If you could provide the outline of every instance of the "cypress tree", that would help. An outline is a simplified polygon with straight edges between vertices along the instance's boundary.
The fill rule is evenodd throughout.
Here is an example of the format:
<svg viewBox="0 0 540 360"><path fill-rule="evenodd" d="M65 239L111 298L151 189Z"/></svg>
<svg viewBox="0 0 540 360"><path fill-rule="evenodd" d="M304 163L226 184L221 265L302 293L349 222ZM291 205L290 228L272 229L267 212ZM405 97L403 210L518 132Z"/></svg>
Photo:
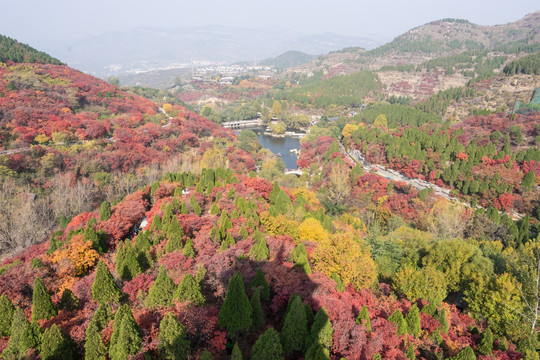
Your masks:
<svg viewBox="0 0 540 360"><path fill-rule="evenodd" d="M175 317L172 312L168 312L161 321L158 337L158 351L160 359L183 360L188 358L190 344L186 337L186 329Z"/></svg>
<svg viewBox="0 0 540 360"><path fill-rule="evenodd" d="M373 360L381 360L381 356L380 353L376 353L373 357Z"/></svg>
<svg viewBox="0 0 540 360"><path fill-rule="evenodd" d="M483 332L481 341L477 349L479 353L483 355L487 355L492 353L493 345L493 335L492 331L488 328Z"/></svg>
<svg viewBox="0 0 540 360"><path fill-rule="evenodd" d="M179 213L181 210L181 205L178 198L175 197L171 202L169 206L170 206L172 212L175 214Z"/></svg>
<svg viewBox="0 0 540 360"><path fill-rule="evenodd" d="M5 293L0 296L0 314L2 314L0 317L0 336L10 336L13 316L15 309L13 305Z"/></svg>
<svg viewBox="0 0 540 360"><path fill-rule="evenodd" d="M139 253L143 253L148 251L151 247L152 245L149 238L148 229L147 231L141 232L139 233L135 239L135 248Z"/></svg>
<svg viewBox="0 0 540 360"><path fill-rule="evenodd" d="M298 244L295 250L294 259L295 267L299 267L308 275L312 274L311 273L311 269L308 260L307 256L307 252L303 243L299 243L301 244Z"/></svg>
<svg viewBox="0 0 540 360"><path fill-rule="evenodd" d="M398 336L401 336L407 333L408 328L407 327L407 323L404 318L400 310L398 308L388 319L388 321L392 322L396 327Z"/></svg>
<svg viewBox="0 0 540 360"><path fill-rule="evenodd" d="M93 226L89 225L85 228L84 234L84 238L83 236L84 241L88 241L92 242L93 246L93 248L101 254L105 252L106 250L106 243L101 237L94 229Z"/></svg>
<svg viewBox="0 0 540 360"><path fill-rule="evenodd" d="M194 249L192 240L189 237L186 241L186 242L182 251L185 256L189 258L195 258L196 254Z"/></svg>
<svg viewBox="0 0 540 360"><path fill-rule="evenodd" d="M535 172L531 170L526 174L522 180L521 185L524 189L529 190L531 189L535 182Z"/></svg>
<svg viewBox="0 0 540 360"><path fill-rule="evenodd" d="M130 308L124 304L118 309L113 327L113 331L109 347L109 356L111 360L122 360L127 359L129 355L134 355L140 350L142 339L141 339L139 327L136 323Z"/></svg>
<svg viewBox="0 0 540 360"><path fill-rule="evenodd" d="M183 214L187 215L189 213L186 202L184 201L182 201L180 213L181 211L181 214Z"/></svg>
<svg viewBox="0 0 540 360"><path fill-rule="evenodd" d="M129 280L142 272L142 267L139 261L139 254L129 239L126 239L121 247L120 246L117 252L116 261L116 270L118 275L124 280Z"/></svg>
<svg viewBox="0 0 540 360"><path fill-rule="evenodd" d="M445 310L444 308L440 310L437 310L435 317L438 320L442 327L443 332L446 334L448 334L449 329L449 325L447 321L446 316Z"/></svg>
<svg viewBox="0 0 540 360"><path fill-rule="evenodd" d="M225 328L228 333L232 336L237 332L241 330L248 330L252 322L252 308L248 297L245 291L245 287L241 273L237 272L230 280L225 300L220 310L218 317L218 324L220 328Z"/></svg>
<svg viewBox="0 0 540 360"><path fill-rule="evenodd" d="M55 323L50 328L46 329L43 334L41 346L41 358L44 360L68 360L74 358L73 346L72 341Z"/></svg>
<svg viewBox="0 0 540 360"><path fill-rule="evenodd" d="M182 239L184 234L181 226L178 220L174 217L173 217L170 224L167 232L167 236L168 240L165 250L167 253L172 252L176 250L180 250L183 248Z"/></svg>
<svg viewBox="0 0 540 360"><path fill-rule="evenodd" d="M162 229L162 220L160 216L156 214L153 219L151 229L152 232L159 231L163 230Z"/></svg>
<svg viewBox="0 0 540 360"><path fill-rule="evenodd" d="M406 354L407 359L411 360L415 360L415 358L416 358L414 345L411 343L406 350Z"/></svg>
<svg viewBox="0 0 540 360"><path fill-rule="evenodd" d="M315 342L310 346L306 352L305 358L303 359L308 360L330 360L330 355L329 350L319 343Z"/></svg>
<svg viewBox="0 0 540 360"><path fill-rule="evenodd" d="M311 327L313 324L315 314L314 313L310 305L306 302L304 305L304 310L305 310L308 327L309 328L311 329Z"/></svg>
<svg viewBox="0 0 540 360"><path fill-rule="evenodd" d="M266 241L262 235L260 236L255 236L255 232L253 238L253 245L250 250L249 255L253 260L258 261L264 261L269 259L269 250Z"/></svg>
<svg viewBox="0 0 540 360"><path fill-rule="evenodd" d="M224 239L226 235L227 230L231 229L233 227L228 212L225 210L223 210L217 224L218 225L221 238Z"/></svg>
<svg viewBox="0 0 540 360"><path fill-rule="evenodd" d="M280 341L278 332L272 328L270 328L261 335L259 337L253 346L252 351L251 360L280 360L284 359L283 354L283 349Z"/></svg>
<svg viewBox="0 0 540 360"><path fill-rule="evenodd" d="M25 334L28 330L29 324L21 308L16 308L13 313L11 326L10 331L10 336L7 347L2 353L2 357L7 359L12 358L18 358L19 352L21 345L22 340ZM24 354L26 351L26 349L22 349L21 353Z"/></svg>
<svg viewBox="0 0 540 360"><path fill-rule="evenodd" d="M218 215L220 212L220 210L218 206L217 207L217 203L214 203L212 207L211 206L210 214L213 215Z"/></svg>
<svg viewBox="0 0 540 360"><path fill-rule="evenodd" d="M109 270L102 259L98 263L94 282L92 286L92 298L99 303L104 303L119 302L121 297L122 293L120 289L116 284Z"/></svg>
<svg viewBox="0 0 540 360"><path fill-rule="evenodd" d="M60 309L63 309L71 311L76 309L77 308L79 304L79 300L75 295L70 289L65 289L63 293L62 294L60 301L58 305Z"/></svg>
<svg viewBox="0 0 540 360"><path fill-rule="evenodd" d="M29 348L39 349L41 344L42 340L43 331L38 322L34 321L29 323L22 335L19 345L19 354L25 354Z"/></svg>
<svg viewBox="0 0 540 360"><path fill-rule="evenodd" d="M409 310L407 314L405 319L407 323L408 333L412 335L416 338L420 336L421 332L421 325L419 313L419 310L416 304L413 304Z"/></svg>
<svg viewBox="0 0 540 360"><path fill-rule="evenodd" d="M253 293L251 298L250 303L252 307L252 328L256 331L263 325L265 324L265 320L260 298L260 288L257 287Z"/></svg>
<svg viewBox="0 0 540 360"><path fill-rule="evenodd" d="M85 342L84 346L85 350L85 360L105 360L107 353L107 349L104 343L100 332L96 324L91 321L86 330L85 337Z"/></svg>
<svg viewBox="0 0 540 360"><path fill-rule="evenodd" d="M227 233L226 237L225 238L222 242L220 247L220 251L222 251L226 250L232 246L233 246L236 244L234 239L231 234L232 233Z"/></svg>
<svg viewBox="0 0 540 360"><path fill-rule="evenodd" d="M214 358L211 352L207 350L204 350L201 355L199 359L200 360L214 360Z"/></svg>
<svg viewBox="0 0 540 360"><path fill-rule="evenodd" d="M290 356L294 353L303 351L307 336L308 336L307 321L306 315L301 298L297 296L293 296L292 302L289 303L289 307L284 319L284 325L280 334L281 341L285 355Z"/></svg>
<svg viewBox="0 0 540 360"><path fill-rule="evenodd" d="M48 319L57 314L57 311L52 303L51 296L48 292L41 278L37 276L34 282L32 302L32 321L35 321L43 319Z"/></svg>
<svg viewBox="0 0 540 360"><path fill-rule="evenodd" d="M145 303L147 307L156 308L162 306L166 307L171 305L173 296L175 291L175 285L168 275L166 270L164 266L160 266L158 275L154 283L150 289L147 297Z"/></svg>
<svg viewBox="0 0 540 360"><path fill-rule="evenodd" d="M367 328L368 332L371 332L372 330L369 315L368 310L366 305L363 305L363 306L356 320L356 323L359 324L363 324Z"/></svg>
<svg viewBox="0 0 540 360"><path fill-rule="evenodd" d="M174 294L174 298L183 301L189 301L198 306L205 304L205 298L201 290L200 285L192 275L188 273L184 276L182 280L178 286Z"/></svg>
<svg viewBox="0 0 540 360"><path fill-rule="evenodd" d="M98 330L98 331L102 331L105 326L112 320L112 313L111 306L106 303L102 303L104 304L99 304L98 307L94 313L90 322L90 323L95 325Z"/></svg>
<svg viewBox="0 0 540 360"><path fill-rule="evenodd" d="M106 200L102 202L100 206L100 222L105 221L109 219L111 215L111 208L110 203Z"/></svg>
<svg viewBox="0 0 540 360"><path fill-rule="evenodd" d="M275 204L277 196L281 191L281 190L276 180L273 185L273 187L270 193L269 192L269 197L268 197L270 204Z"/></svg>
<svg viewBox="0 0 540 360"><path fill-rule="evenodd" d="M326 309L322 307L315 316L313 323L311 327L308 345L311 345L317 343L327 348L332 348L333 336L334 331Z"/></svg>
<svg viewBox="0 0 540 360"><path fill-rule="evenodd" d="M455 357L449 359L452 360L476 360L476 356L475 356L474 352L471 347L467 346L458 353Z"/></svg>
<svg viewBox="0 0 540 360"><path fill-rule="evenodd" d="M190 204L192 208L194 213L199 216L202 214L202 210L195 197L193 196L191 196L190 200Z"/></svg>
<svg viewBox="0 0 540 360"><path fill-rule="evenodd" d="M243 360L242 352L241 351L237 343L236 342L233 348L231 356L231 360Z"/></svg>
<svg viewBox="0 0 540 360"><path fill-rule="evenodd" d="M221 242L221 237L219 229L215 226L211 228L210 235L210 239L211 239L215 242Z"/></svg>
<svg viewBox="0 0 540 360"><path fill-rule="evenodd" d="M264 272L259 268L258 268L255 275L250 284L250 288L252 289L259 288L261 289L261 298L267 301L270 299L270 288L265 278Z"/></svg>
<svg viewBox="0 0 540 360"><path fill-rule="evenodd" d="M241 235L242 240L244 240L248 238L249 237L249 233L245 226L242 226L239 232L240 237Z"/></svg>

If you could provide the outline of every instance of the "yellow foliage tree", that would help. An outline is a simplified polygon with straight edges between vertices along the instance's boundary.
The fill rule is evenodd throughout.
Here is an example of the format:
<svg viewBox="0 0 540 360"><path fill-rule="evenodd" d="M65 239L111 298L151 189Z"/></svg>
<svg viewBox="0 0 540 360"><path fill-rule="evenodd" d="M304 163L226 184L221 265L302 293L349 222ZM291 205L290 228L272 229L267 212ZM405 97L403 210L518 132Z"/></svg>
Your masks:
<svg viewBox="0 0 540 360"><path fill-rule="evenodd" d="M85 274L96 264L99 258L99 255L97 251L93 249L93 245L91 241L84 241L83 234L79 234L72 237L68 245L55 251L52 256L53 263L59 263L61 268L59 272L65 275L78 276Z"/></svg>
<svg viewBox="0 0 540 360"><path fill-rule="evenodd" d="M163 110L167 113L171 112L172 108L173 109L171 104L169 103L164 103L162 106Z"/></svg>
<svg viewBox="0 0 540 360"><path fill-rule="evenodd" d="M357 290L371 286L377 277L376 265L370 255L369 250L363 243L361 239L354 237L353 233L349 232L345 233L337 233L322 240L312 254L311 259L316 270L323 272L328 275L336 274L342 281L344 285L352 284Z"/></svg>
<svg viewBox="0 0 540 360"><path fill-rule="evenodd" d="M38 134L34 139L38 144L42 144L48 142L50 140L48 136L44 134Z"/></svg>
<svg viewBox="0 0 540 360"><path fill-rule="evenodd" d="M275 100L272 107L271 112L273 116L278 117L281 115L282 111L281 104L276 100Z"/></svg>
<svg viewBox="0 0 540 360"><path fill-rule="evenodd" d="M260 217L261 223L264 227L265 232L270 235L289 235L294 239L298 239L298 222L289 219L281 214L276 217L271 216L269 212L263 212Z"/></svg>
<svg viewBox="0 0 540 360"><path fill-rule="evenodd" d="M313 241L319 243L330 235L323 227L320 222L316 219L312 218L306 218L300 225L298 229L298 236L300 240L304 240Z"/></svg>
<svg viewBox="0 0 540 360"><path fill-rule="evenodd" d="M346 124L342 131L342 135L346 138L349 138L357 129L358 131L359 126L351 123L347 123L349 124Z"/></svg>
<svg viewBox="0 0 540 360"><path fill-rule="evenodd" d="M220 167L224 168L228 168L228 160L224 151L217 148L213 147L206 150L201 160L201 168L216 168Z"/></svg>
<svg viewBox="0 0 540 360"><path fill-rule="evenodd" d="M311 209L316 211L321 209L322 207L321 203L317 197L316 193L303 187L301 188L297 188L292 191L293 195L297 198L301 197L304 199Z"/></svg>
<svg viewBox="0 0 540 360"><path fill-rule="evenodd" d="M388 125L387 124L387 119L385 115L383 114L379 114L375 119L373 125L375 127L384 128L382 129L387 129Z"/></svg>

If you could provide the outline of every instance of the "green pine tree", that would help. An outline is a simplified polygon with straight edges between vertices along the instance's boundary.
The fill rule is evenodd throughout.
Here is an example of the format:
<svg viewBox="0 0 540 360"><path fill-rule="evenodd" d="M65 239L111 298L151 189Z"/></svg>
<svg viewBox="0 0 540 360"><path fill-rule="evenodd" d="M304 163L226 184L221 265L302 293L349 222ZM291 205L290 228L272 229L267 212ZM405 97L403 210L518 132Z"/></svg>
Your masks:
<svg viewBox="0 0 540 360"><path fill-rule="evenodd" d="M304 310L305 310L308 327L310 330L314 320L315 315L310 305L306 302L304 305Z"/></svg>
<svg viewBox="0 0 540 360"><path fill-rule="evenodd" d="M191 196L190 199L190 204L192 208L194 213L199 216L202 214L202 210L200 206L197 201L197 199L193 196Z"/></svg>
<svg viewBox="0 0 540 360"><path fill-rule="evenodd" d="M476 360L476 357L472 348L468 346L467 346L458 353L455 357L449 358L449 360Z"/></svg>
<svg viewBox="0 0 540 360"><path fill-rule="evenodd" d="M283 350L282 346L280 342L279 333L272 328L270 328L261 335L259 337L255 343L252 348L252 353L251 360L280 360L284 359L283 354Z"/></svg>
<svg viewBox="0 0 540 360"><path fill-rule="evenodd" d="M11 331L11 327L13 316L15 309L13 305L5 293L0 296L0 314L2 314L0 317L0 336L10 336Z"/></svg>
<svg viewBox="0 0 540 360"><path fill-rule="evenodd" d="M107 348L104 343L99 329L96 323L90 322L86 330L84 349L85 347L85 360L106 360L107 352Z"/></svg>
<svg viewBox="0 0 540 360"><path fill-rule="evenodd" d="M149 238L149 231L147 230L148 231L140 232L135 239L135 248L137 252L142 253L146 252L151 248L152 244Z"/></svg>
<svg viewBox="0 0 540 360"><path fill-rule="evenodd" d="M114 322L113 329L109 346L109 356L111 360L122 360L127 359L129 355L135 355L140 349L142 341L139 328L134 318L130 308L124 303L117 311Z"/></svg>
<svg viewBox="0 0 540 360"><path fill-rule="evenodd" d="M250 289L254 289L258 287L261 289L261 299L268 301L270 298L270 288L265 278L264 272L263 272L261 268L258 268L255 275L250 284Z"/></svg>
<svg viewBox="0 0 540 360"><path fill-rule="evenodd" d="M182 201L180 213L183 214L187 215L189 212L187 205L185 201Z"/></svg>
<svg viewBox="0 0 540 360"><path fill-rule="evenodd" d="M407 359L411 360L415 360L415 358L416 358L414 345L412 343L407 347L405 356L406 354Z"/></svg>
<svg viewBox="0 0 540 360"><path fill-rule="evenodd" d="M166 270L164 266L160 266L158 275L154 283L150 289L147 297L145 301L145 305L150 308L165 307L172 305L172 300L176 287L175 285L168 275Z"/></svg>
<svg viewBox="0 0 540 360"><path fill-rule="evenodd" d="M214 358L211 352L207 350L204 350L201 355L199 359L200 360L214 360Z"/></svg>
<svg viewBox="0 0 540 360"><path fill-rule="evenodd" d="M244 240L248 238L249 237L249 233L245 226L242 226L239 232L240 237L241 235L242 240Z"/></svg>
<svg viewBox="0 0 540 360"><path fill-rule="evenodd" d="M264 261L269 259L269 250L265 239L262 235L260 236L256 236L254 232L253 241L253 245L250 250L249 255L253 260L258 261Z"/></svg>
<svg viewBox="0 0 540 360"><path fill-rule="evenodd" d="M10 336L7 347L2 353L2 358L9 359L18 359L20 354L22 355L26 353L27 348L23 348L22 341L25 335L28 331L29 323L24 314L23 310L19 308L16 308L13 313L11 326L10 331Z"/></svg>
<svg viewBox="0 0 540 360"><path fill-rule="evenodd" d="M167 235L168 241L165 250L167 253L172 252L176 250L181 250L183 247L182 239L184 235L183 230L178 220L174 217L173 217L168 228Z"/></svg>
<svg viewBox="0 0 540 360"><path fill-rule="evenodd" d="M205 298L201 291L200 284L196 280L191 274L187 273L183 278L176 290L174 294L174 298L183 301L189 301L198 306L205 304Z"/></svg>
<svg viewBox="0 0 540 360"><path fill-rule="evenodd" d="M381 356L380 353L376 353L373 357L373 360L381 360Z"/></svg>
<svg viewBox="0 0 540 360"><path fill-rule="evenodd" d="M108 220L111 216L111 207L110 203L106 200L102 202L100 206L100 222Z"/></svg>
<svg viewBox="0 0 540 360"><path fill-rule="evenodd" d="M371 332L372 330L369 315L369 313L366 305L363 305L363 306L356 320L356 323L359 324L363 324L367 328L368 332Z"/></svg>
<svg viewBox="0 0 540 360"><path fill-rule="evenodd" d="M193 245L193 242L189 237L186 241L186 242L182 251L185 256L189 258L193 258L194 259L196 255Z"/></svg>
<svg viewBox="0 0 540 360"><path fill-rule="evenodd" d="M285 355L290 356L294 353L303 351L308 336L307 321L306 315L301 298L297 296L293 296L292 300L289 304L288 310L284 319L284 324L280 335L281 341Z"/></svg>
<svg viewBox="0 0 540 360"><path fill-rule="evenodd" d="M478 346L477 350L480 354L485 355L491 354L493 349L493 342L494 340L492 331L488 328L484 332L483 331L482 338L479 345Z"/></svg>
<svg viewBox="0 0 540 360"><path fill-rule="evenodd" d="M226 210L223 210L217 223L218 226L221 239L224 239L228 230L232 228L233 226L228 213Z"/></svg>
<svg viewBox="0 0 540 360"><path fill-rule="evenodd" d="M46 329L43 334L41 346L41 358L44 360L67 360L75 358L73 347L73 341L54 323L50 328Z"/></svg>
<svg viewBox="0 0 540 360"><path fill-rule="evenodd" d="M160 323L160 327L158 337L158 351L160 359L183 360L188 358L190 348L190 344L186 337L186 329L175 317L172 312L166 314Z"/></svg>
<svg viewBox="0 0 540 360"><path fill-rule="evenodd" d="M420 336L421 332L421 325L419 313L419 310L416 304L413 304L409 310L405 318L405 319L407 323L408 333L412 335L417 338Z"/></svg>
<svg viewBox="0 0 540 360"><path fill-rule="evenodd" d="M252 308L252 326L253 330L257 331L261 326L265 324L264 315L260 298L260 294L261 290L257 287L254 291L250 301Z"/></svg>
<svg viewBox="0 0 540 360"><path fill-rule="evenodd" d="M120 288L116 284L108 268L101 259L98 263L94 282L92 286L92 298L99 303L109 303L114 302L118 303L122 295Z"/></svg>
<svg viewBox="0 0 540 360"><path fill-rule="evenodd" d="M220 251L224 251L231 247L232 245L233 247L236 243L233 237L230 232L228 232L225 238L222 242L220 247Z"/></svg>
<svg viewBox="0 0 540 360"><path fill-rule="evenodd" d="M307 349L306 354L304 359L307 360L330 360L330 354L329 350L319 343L315 342Z"/></svg>
<svg viewBox="0 0 540 360"><path fill-rule="evenodd" d="M317 343L329 349L332 347L333 337L334 331L326 309L323 306L316 314L310 331L308 344L311 345Z"/></svg>
<svg viewBox="0 0 540 360"><path fill-rule="evenodd" d="M389 318L388 316L388 321L392 322L396 327L397 331L397 336L401 336L408 332L406 331L408 330L407 323L404 318L403 315L399 309L398 308Z"/></svg>
<svg viewBox="0 0 540 360"><path fill-rule="evenodd" d="M242 276L240 272L238 272L230 280L225 300L220 310L218 317L218 324L220 328L225 328L231 337L232 336L241 330L248 330L252 322L252 308L248 297L245 291L245 288Z"/></svg>
<svg viewBox="0 0 540 360"><path fill-rule="evenodd" d="M243 360L242 352L241 351L237 343L236 342L233 348L231 356L231 360Z"/></svg>
<svg viewBox="0 0 540 360"><path fill-rule="evenodd" d="M75 310L78 306L79 304L79 300L75 295L70 289L65 289L63 293L62 294L58 307L65 310L71 311Z"/></svg>
<svg viewBox="0 0 540 360"><path fill-rule="evenodd" d="M299 267L300 268L308 275L312 273L308 260L307 253L304 243L299 243L301 244L298 244L295 250L294 259L295 267Z"/></svg>
<svg viewBox="0 0 540 360"><path fill-rule="evenodd" d="M444 308L440 310L437 310L435 317L438 320L442 327L442 329L445 334L448 334L449 329L449 325L447 320L446 317L446 313Z"/></svg>
<svg viewBox="0 0 540 360"><path fill-rule="evenodd" d="M115 267L118 275L124 280L129 280L141 273L143 269L139 261L140 255L132 244L130 239L128 239L123 242L123 246L119 244L119 247L117 251L117 255L115 259L116 263Z"/></svg>
<svg viewBox="0 0 540 360"><path fill-rule="evenodd" d="M105 326L113 319L112 312L110 304L106 303L98 304L98 307L94 313L90 322L90 324L94 324L98 330L98 331L102 331Z"/></svg>
<svg viewBox="0 0 540 360"><path fill-rule="evenodd" d="M531 170L524 176L521 183L521 187L522 187L527 190L531 190L535 182L535 172Z"/></svg>
<svg viewBox="0 0 540 360"><path fill-rule="evenodd" d="M210 214L213 215L218 215L220 212L220 210L218 206L217 207L217 203L214 203L212 207L211 206Z"/></svg>
<svg viewBox="0 0 540 360"><path fill-rule="evenodd" d="M34 282L32 302L32 321L35 321L43 319L48 319L57 314L57 311L51 300L51 296L48 292L41 278L37 276Z"/></svg>
<svg viewBox="0 0 540 360"><path fill-rule="evenodd" d="M162 231L162 220L160 216L156 214L153 219L151 229L149 229L153 232L158 231Z"/></svg>

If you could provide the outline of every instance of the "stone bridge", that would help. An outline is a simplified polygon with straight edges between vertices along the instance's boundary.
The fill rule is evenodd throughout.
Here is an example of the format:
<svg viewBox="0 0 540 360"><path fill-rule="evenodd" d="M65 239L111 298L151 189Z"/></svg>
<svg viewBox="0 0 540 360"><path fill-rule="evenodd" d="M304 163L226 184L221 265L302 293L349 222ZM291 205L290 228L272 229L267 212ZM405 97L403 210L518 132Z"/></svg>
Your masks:
<svg viewBox="0 0 540 360"><path fill-rule="evenodd" d="M225 122L221 124L224 128L236 129L245 128L255 127L259 127L263 125L263 121L260 119L253 119L251 120L243 120L237 121Z"/></svg>

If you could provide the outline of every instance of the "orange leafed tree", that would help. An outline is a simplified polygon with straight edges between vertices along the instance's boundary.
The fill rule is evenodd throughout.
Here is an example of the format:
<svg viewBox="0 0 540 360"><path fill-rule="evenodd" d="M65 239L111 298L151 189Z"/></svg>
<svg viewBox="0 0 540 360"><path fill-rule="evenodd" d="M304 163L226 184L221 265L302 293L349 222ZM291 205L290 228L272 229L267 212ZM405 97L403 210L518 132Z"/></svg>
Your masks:
<svg viewBox="0 0 540 360"><path fill-rule="evenodd" d="M83 234L79 234L72 237L69 244L53 253L52 257L52 261L59 264L60 268L58 272L66 276L79 276L85 274L97 263L99 256L98 252L94 250L90 241L84 241Z"/></svg>

